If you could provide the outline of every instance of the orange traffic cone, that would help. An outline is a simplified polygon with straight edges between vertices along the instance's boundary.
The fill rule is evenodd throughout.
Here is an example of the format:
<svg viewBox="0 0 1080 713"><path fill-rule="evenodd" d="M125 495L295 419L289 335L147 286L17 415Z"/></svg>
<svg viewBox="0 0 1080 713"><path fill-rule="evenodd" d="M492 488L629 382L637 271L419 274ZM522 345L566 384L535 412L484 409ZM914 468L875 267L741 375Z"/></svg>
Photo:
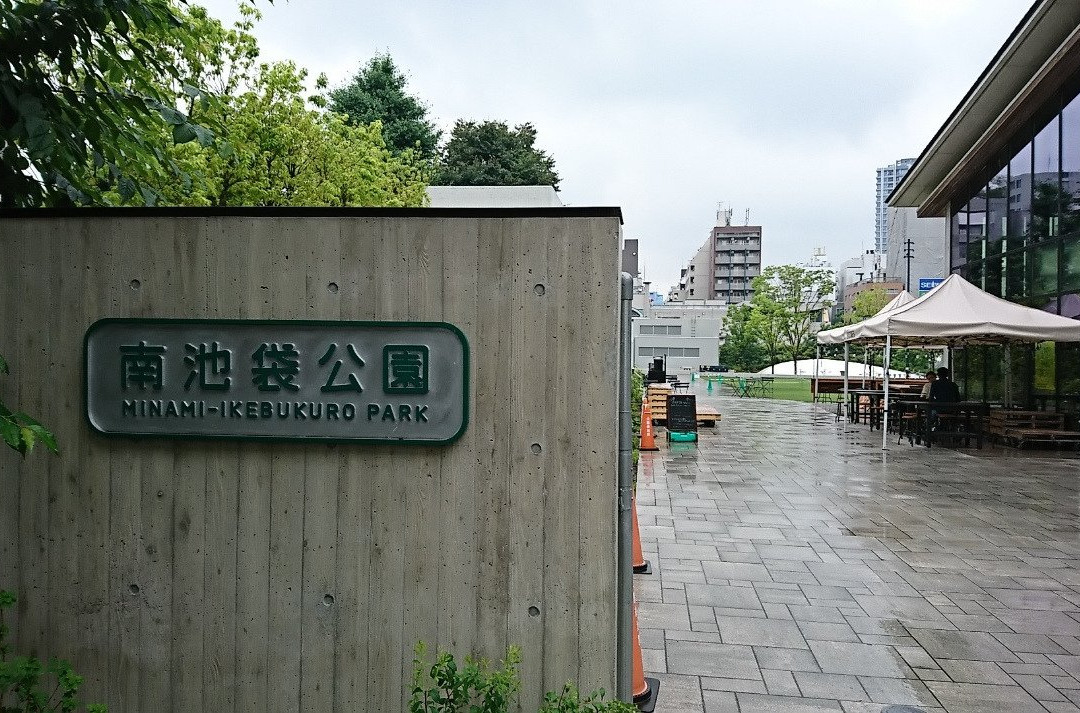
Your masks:
<svg viewBox="0 0 1080 713"><path fill-rule="evenodd" d="M652 713L655 707L660 683L658 679L645 677L636 612L636 601L632 604L633 667L632 690L633 701L642 713Z"/></svg>
<svg viewBox="0 0 1080 713"><path fill-rule="evenodd" d="M650 563L645 559L642 551L636 507L636 498L632 498L631 504L632 514L632 560L633 572L636 574L651 574L652 572Z"/></svg>
<svg viewBox="0 0 1080 713"><path fill-rule="evenodd" d="M641 431L639 451L655 451L659 450L655 443L651 411L647 397L642 400Z"/></svg>

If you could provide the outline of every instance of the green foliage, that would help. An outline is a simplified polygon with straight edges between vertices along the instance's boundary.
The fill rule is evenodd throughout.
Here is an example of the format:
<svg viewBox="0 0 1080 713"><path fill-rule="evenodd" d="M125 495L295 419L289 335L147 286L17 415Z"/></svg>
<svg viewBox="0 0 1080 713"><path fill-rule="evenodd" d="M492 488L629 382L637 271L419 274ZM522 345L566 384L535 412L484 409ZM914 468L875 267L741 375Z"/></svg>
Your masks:
<svg viewBox="0 0 1080 713"><path fill-rule="evenodd" d="M813 351L813 325L822 320L824 312L831 306L835 283L833 271L825 269L783 265L767 267L760 276L754 278L752 284L754 292L751 302L757 316L756 327L762 330L762 341L773 364L777 362L776 357L781 354L796 362Z"/></svg>
<svg viewBox="0 0 1080 713"><path fill-rule="evenodd" d="M206 206L418 206L424 204L427 164L409 150L395 156L386 146L380 123L351 125L345 116L324 110L322 96L306 96L308 72L291 62L258 63L259 49L251 32L259 13L247 6L240 21L228 29L196 7L185 17L202 41L184 54L180 66L188 82L212 87L213 93L202 100L189 102L193 116L215 131L216 139L211 145L202 142L171 146L168 134L159 136L159 146L182 171L186 181L176 181L162 175L154 185L162 204ZM318 77L315 87L325 89L325 77Z"/></svg>
<svg viewBox="0 0 1080 713"><path fill-rule="evenodd" d="M406 92L407 78L398 70L389 54L373 56L357 73L348 84L329 92L329 108L334 112L347 116L347 122L353 126L364 126L379 120L388 149L397 155L409 149L425 160L434 160L441 133L427 118L428 108L415 97Z"/></svg>
<svg viewBox="0 0 1080 713"><path fill-rule="evenodd" d="M538 713L637 713L637 708L630 704L615 700L605 700L606 691L601 690L585 698L581 698L576 686L572 683L567 683L560 693L548 692Z"/></svg>
<svg viewBox="0 0 1080 713"><path fill-rule="evenodd" d="M7 640L9 629L5 619L5 611L13 607L17 599L12 592L0 590L0 711L7 713L50 713L75 711L82 705L78 699L78 691L84 679L76 674L68 662L54 658L45 663L32 656L18 656L9 658L9 646ZM86 705L87 713L106 713L106 706L98 704Z"/></svg>
<svg viewBox="0 0 1080 713"><path fill-rule="evenodd" d="M426 645L421 640L415 647L414 669L409 709L410 713L508 713L515 705L520 683L517 667L520 662L520 651L515 647L510 647L501 665L494 669L487 660L466 657L461 668L452 653L444 652L436 654L434 663L428 665ZM605 700L605 691L600 690L582 699L574 683L567 683L559 693L546 693L538 713L633 713L637 708L621 702Z"/></svg>
<svg viewBox="0 0 1080 713"><path fill-rule="evenodd" d="M409 707L410 713L504 713L510 709L511 703L520 686L517 668L521 656L517 648L511 647L500 667L494 670L488 661L466 657L460 669L455 658L449 651L437 654L434 663L429 667L426 661L426 646L420 641L415 649L413 684Z"/></svg>
<svg viewBox="0 0 1080 713"><path fill-rule="evenodd" d="M510 129L505 122L487 121L481 123L459 120L455 124L445 150L445 155L433 182L438 185L465 185L480 186L503 185L552 185L557 191L560 180L555 170L554 159L534 146L537 132L532 124L526 123Z"/></svg>
<svg viewBox="0 0 1080 713"><path fill-rule="evenodd" d="M9 447L18 452L24 457L32 451L35 445L39 442L54 453L58 452L58 447L54 434L36 420L24 412L13 410L0 401L0 436ZM0 373L6 374L10 371L6 361L0 354Z"/></svg>
<svg viewBox="0 0 1080 713"><path fill-rule="evenodd" d="M1056 351L1054 342L1040 342L1035 346L1034 355L1034 389L1036 394L1053 394L1055 390L1056 374Z"/></svg>
<svg viewBox="0 0 1080 713"><path fill-rule="evenodd" d="M175 48L185 48L198 43L172 0L111 0L107 2L31 2L0 0L0 46L5 50L0 69L0 207L104 203L109 193L113 202L154 204L158 197L149 182L152 177L179 173L161 149L157 138L165 134L178 143L193 141L210 142L213 136L175 107L173 87L180 84ZM190 85L183 88L190 98L201 97L202 90Z"/></svg>
<svg viewBox="0 0 1080 713"><path fill-rule="evenodd" d="M874 288L857 293L853 300L851 312L844 315L844 323L853 324L864 320L876 314L889 303L892 299L884 288Z"/></svg>
<svg viewBox="0 0 1080 713"><path fill-rule="evenodd" d="M724 319L725 340L718 353L718 362L740 372L750 372L757 371L766 365L765 352L760 333L755 328L753 307L748 304L730 306Z"/></svg>
<svg viewBox="0 0 1080 713"><path fill-rule="evenodd" d="M640 433L641 427L641 420L642 402L644 394L644 373L634 367L631 372L631 402L630 406L633 434L636 435L632 439L632 464L636 467L640 454L639 448L640 440L636 436Z"/></svg>

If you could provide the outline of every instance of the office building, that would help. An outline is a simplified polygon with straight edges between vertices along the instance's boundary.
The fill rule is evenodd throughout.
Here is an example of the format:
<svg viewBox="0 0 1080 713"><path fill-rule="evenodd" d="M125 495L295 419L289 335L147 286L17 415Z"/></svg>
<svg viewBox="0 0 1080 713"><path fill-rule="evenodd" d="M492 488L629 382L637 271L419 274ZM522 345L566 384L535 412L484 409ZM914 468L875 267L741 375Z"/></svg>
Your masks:
<svg viewBox="0 0 1080 713"><path fill-rule="evenodd" d="M886 254L889 239L888 227L887 201L890 194L906 174L914 162L914 158L904 158L896 161L890 165L878 168L876 174L875 250L880 255Z"/></svg>
<svg viewBox="0 0 1080 713"><path fill-rule="evenodd" d="M668 373L687 373L704 365L717 365L726 304L714 301L695 300L661 305L650 305L632 320L632 343L633 365L645 372L655 357L665 358Z"/></svg>
<svg viewBox="0 0 1080 713"><path fill-rule="evenodd" d="M918 218L915 208L887 207L889 241L885 261L885 271L890 277L902 281L906 289L914 296L920 296L920 285L935 284L935 280L945 277L949 271L949 258L947 225L944 218Z"/></svg>
<svg viewBox="0 0 1080 713"><path fill-rule="evenodd" d="M736 304L749 300L753 293L751 280L761 274L761 253L762 227L750 225L737 226L731 225L731 210L718 212L718 224L711 229L708 237L689 262L681 271L679 284L669 294L669 301L684 301L694 299L715 300L725 304Z"/></svg>

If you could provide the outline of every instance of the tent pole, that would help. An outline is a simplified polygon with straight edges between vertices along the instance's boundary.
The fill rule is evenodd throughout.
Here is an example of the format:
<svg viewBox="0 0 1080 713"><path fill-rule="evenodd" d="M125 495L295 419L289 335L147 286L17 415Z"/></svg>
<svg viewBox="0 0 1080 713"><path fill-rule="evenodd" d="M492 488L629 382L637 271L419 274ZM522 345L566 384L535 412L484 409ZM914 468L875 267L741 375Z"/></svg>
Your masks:
<svg viewBox="0 0 1080 713"><path fill-rule="evenodd" d="M1004 345L1005 350L1004 361L1004 365L1006 373L1005 396L1005 408L1012 408L1012 375L1011 352L1010 346L1007 341Z"/></svg>
<svg viewBox="0 0 1080 713"><path fill-rule="evenodd" d="M891 335L887 334L883 362L883 367L884 371L883 378L884 397L883 404L882 433L882 449L887 450L888 429L889 403L889 373L891 357Z"/></svg>
<svg viewBox="0 0 1080 713"><path fill-rule="evenodd" d="M844 346L844 362L845 360L844 373L843 400L843 409L842 409L844 420L843 428L846 429L850 414L848 413L849 401L848 395L849 387L849 343L845 341Z"/></svg>
<svg viewBox="0 0 1080 713"><path fill-rule="evenodd" d="M818 399L818 395L817 391L818 387L820 355L821 353L820 344L816 344L816 352L814 370L814 378L812 399L816 402Z"/></svg>
<svg viewBox="0 0 1080 713"><path fill-rule="evenodd" d="M864 367L862 375L861 388L864 389L866 388L866 377L868 369L869 359L869 345L864 345L863 354L863 365Z"/></svg>

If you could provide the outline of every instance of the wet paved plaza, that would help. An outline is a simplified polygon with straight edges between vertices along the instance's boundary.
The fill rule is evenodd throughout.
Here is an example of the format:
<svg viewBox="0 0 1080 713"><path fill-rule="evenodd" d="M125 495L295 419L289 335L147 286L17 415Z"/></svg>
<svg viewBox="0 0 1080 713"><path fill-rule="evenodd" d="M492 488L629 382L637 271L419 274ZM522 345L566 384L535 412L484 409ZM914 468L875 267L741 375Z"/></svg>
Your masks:
<svg viewBox="0 0 1080 713"><path fill-rule="evenodd" d="M906 705L929 711L972 712L1080 711L1080 462L1073 454L1037 451L928 449L890 442L890 451L882 453L880 432L836 424L831 406L708 395L697 381L698 399L719 407L724 418L716 429L703 429L699 444L667 444L658 433L659 452L642 454L637 493L643 547L655 573L634 577L646 674L662 679L657 712L755 713L820 711L877 712L889 705Z"/></svg>

